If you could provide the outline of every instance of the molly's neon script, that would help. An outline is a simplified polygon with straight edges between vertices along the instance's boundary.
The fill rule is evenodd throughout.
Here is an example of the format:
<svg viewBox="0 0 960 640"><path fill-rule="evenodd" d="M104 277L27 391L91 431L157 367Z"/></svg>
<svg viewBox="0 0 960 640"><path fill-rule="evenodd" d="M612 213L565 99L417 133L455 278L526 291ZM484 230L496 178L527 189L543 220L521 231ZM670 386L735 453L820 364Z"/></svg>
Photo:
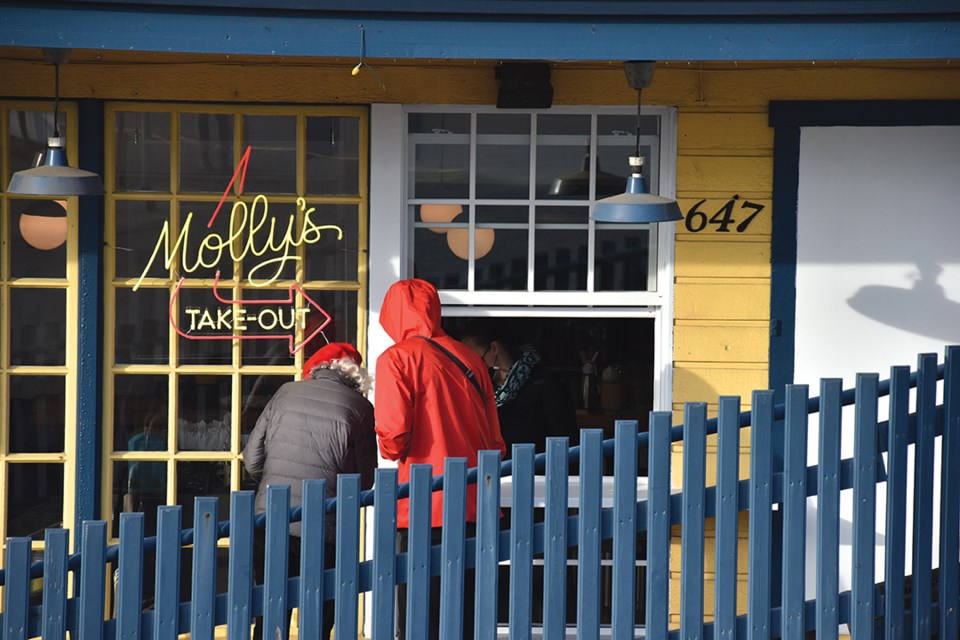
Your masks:
<svg viewBox="0 0 960 640"><path fill-rule="evenodd" d="M268 216L269 203L265 195L256 195L249 209L245 202L238 200L232 207L230 218L231 233L225 237L213 231L202 238L192 259L188 252L193 221L193 212L189 212L175 241L171 247L170 221L165 221L151 256L133 289L137 290L162 250L165 268L169 270L179 252L181 256L181 268L186 273L192 273L199 267L211 268L216 266L226 250L234 261L241 261L249 255L260 257L269 252L281 254L257 263L248 270L247 279L252 286L263 287L276 281L289 261L300 261L295 249L301 245L317 243L325 231L336 232L338 241L343 235L342 227L318 224L310 217L316 212L314 207L307 209L304 198L297 198L297 206L303 213L303 225L298 235L296 231L296 212L289 213L284 230L278 230L277 219ZM272 266L274 270L261 278L257 276ZM240 242L245 233L246 239Z"/></svg>

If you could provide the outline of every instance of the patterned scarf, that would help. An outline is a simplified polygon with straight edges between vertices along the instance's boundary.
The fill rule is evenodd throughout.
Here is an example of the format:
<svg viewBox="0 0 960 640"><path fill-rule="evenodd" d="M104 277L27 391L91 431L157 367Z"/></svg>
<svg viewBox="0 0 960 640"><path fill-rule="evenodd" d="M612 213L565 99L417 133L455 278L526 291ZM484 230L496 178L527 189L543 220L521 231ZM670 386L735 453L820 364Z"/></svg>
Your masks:
<svg viewBox="0 0 960 640"><path fill-rule="evenodd" d="M531 344L520 347L521 355L510 368L502 385L495 389L495 396L496 406L499 407L514 399L518 394L530 376L534 368L541 359L541 357Z"/></svg>

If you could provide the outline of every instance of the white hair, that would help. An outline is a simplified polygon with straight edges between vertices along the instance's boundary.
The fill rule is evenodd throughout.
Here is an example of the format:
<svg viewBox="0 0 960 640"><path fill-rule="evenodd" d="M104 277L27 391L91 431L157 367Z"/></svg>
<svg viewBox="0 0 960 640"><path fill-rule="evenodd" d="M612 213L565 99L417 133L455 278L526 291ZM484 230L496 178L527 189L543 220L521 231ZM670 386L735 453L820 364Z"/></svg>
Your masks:
<svg viewBox="0 0 960 640"><path fill-rule="evenodd" d="M317 372L323 370L331 370L340 373L342 377L352 384L353 388L365 396L372 387L372 377L366 369L358 364L351 358L338 358L321 364L311 369L309 378L317 378Z"/></svg>

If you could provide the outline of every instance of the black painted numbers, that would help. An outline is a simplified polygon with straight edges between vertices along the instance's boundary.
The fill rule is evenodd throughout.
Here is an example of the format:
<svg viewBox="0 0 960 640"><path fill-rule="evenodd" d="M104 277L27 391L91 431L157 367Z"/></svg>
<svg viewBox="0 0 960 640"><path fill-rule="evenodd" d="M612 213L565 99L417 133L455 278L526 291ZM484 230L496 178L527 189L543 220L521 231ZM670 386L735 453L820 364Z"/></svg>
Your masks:
<svg viewBox="0 0 960 640"><path fill-rule="evenodd" d="M707 199L700 199L685 215L685 228L692 233L698 233L708 229L720 233L728 233L732 231L739 233L744 233L756 217L765 209L764 205L745 200L741 201L736 194L713 213L709 214L701 209Z"/></svg>

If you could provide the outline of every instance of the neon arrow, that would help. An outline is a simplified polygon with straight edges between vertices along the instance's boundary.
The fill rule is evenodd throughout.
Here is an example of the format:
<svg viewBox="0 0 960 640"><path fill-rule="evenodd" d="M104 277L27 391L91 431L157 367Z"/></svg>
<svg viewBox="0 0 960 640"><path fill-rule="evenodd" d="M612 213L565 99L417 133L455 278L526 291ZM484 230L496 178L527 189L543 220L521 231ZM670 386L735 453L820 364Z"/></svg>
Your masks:
<svg viewBox="0 0 960 640"><path fill-rule="evenodd" d="M322 331L332 321L331 316L312 299L306 293L299 284L295 283L289 286L287 297L267 300L234 300L225 298L220 294L218 287L220 272L215 275L213 290L214 297L221 303L228 305L294 305L295 314L296 295L299 291L308 307L312 307L324 317L323 322L299 344L295 344L295 335L289 334L228 335L197 335L184 332L178 325L174 310L175 302L185 278L181 277L172 295L168 311L170 322L177 334L186 339L193 340L275 340L284 339L288 341L290 354L295 354Z"/></svg>

